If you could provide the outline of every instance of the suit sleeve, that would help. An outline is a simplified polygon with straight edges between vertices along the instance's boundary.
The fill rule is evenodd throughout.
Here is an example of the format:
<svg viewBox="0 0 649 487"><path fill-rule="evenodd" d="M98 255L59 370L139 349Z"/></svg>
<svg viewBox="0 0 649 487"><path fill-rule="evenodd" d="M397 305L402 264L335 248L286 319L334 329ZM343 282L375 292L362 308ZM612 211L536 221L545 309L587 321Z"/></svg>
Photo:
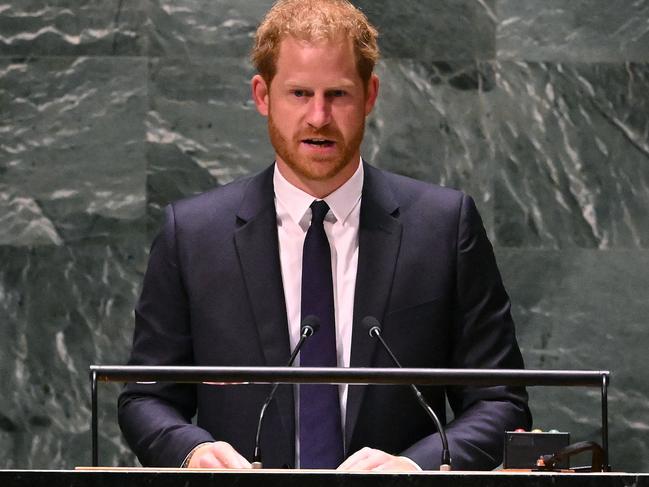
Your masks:
<svg viewBox="0 0 649 487"><path fill-rule="evenodd" d="M451 368L524 368L523 360L516 340L514 326L510 311L510 302L501 280L492 248L473 200L464 194L461 204L457 236L455 297L452 328ZM503 431L531 427L531 415L527 405L527 394L524 388L500 386L496 387L447 387L448 400L456 418L446 428L454 470L491 470L501 463L503 451ZM438 469L441 456L441 441L437 433L421 440L406 450L403 455L409 457L425 469Z"/></svg>
<svg viewBox="0 0 649 487"><path fill-rule="evenodd" d="M193 365L193 358L189 306L183 282L176 246L176 231L173 207L169 205L166 209L164 226L153 243L140 297L135 310L135 327L132 352L128 365ZM196 410L195 386L190 384L140 384L132 383L126 385L118 400L118 415L120 427L128 443L144 466L158 466L179 467L188 453L198 444L215 440L208 432L192 424L191 420Z"/></svg>

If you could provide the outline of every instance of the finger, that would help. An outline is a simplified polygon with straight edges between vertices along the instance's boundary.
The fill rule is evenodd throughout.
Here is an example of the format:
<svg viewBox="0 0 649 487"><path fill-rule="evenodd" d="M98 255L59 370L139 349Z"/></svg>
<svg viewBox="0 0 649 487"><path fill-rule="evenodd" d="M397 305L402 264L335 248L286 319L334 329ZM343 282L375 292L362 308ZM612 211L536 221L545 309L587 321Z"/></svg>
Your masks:
<svg viewBox="0 0 649 487"><path fill-rule="evenodd" d="M380 454L373 454L351 466L349 470L366 471L372 470L379 466L383 464L386 460L384 456Z"/></svg>
<svg viewBox="0 0 649 487"><path fill-rule="evenodd" d="M211 453L212 445L211 443L207 443L198 447L192 452L187 465L188 468L218 468L218 465L214 463L216 460Z"/></svg>
<svg viewBox="0 0 649 487"><path fill-rule="evenodd" d="M250 463L243 457L227 442L214 442L203 446L197 449L191 457L189 465L190 468L229 468L240 469L251 468Z"/></svg>
<svg viewBox="0 0 649 487"><path fill-rule="evenodd" d="M224 468L224 466L218 457L214 455L213 451L209 450L211 451L197 453L199 454L196 460L198 468L208 469L220 468Z"/></svg>
<svg viewBox="0 0 649 487"><path fill-rule="evenodd" d="M247 459L237 452L234 449L232 455L228 457L228 468L241 469L251 469L252 467L251 463Z"/></svg>
<svg viewBox="0 0 649 487"><path fill-rule="evenodd" d="M360 455L342 469L343 470L356 470L365 471L370 470L389 460L391 456L380 450L372 449L368 448L363 455Z"/></svg>
<svg viewBox="0 0 649 487"><path fill-rule="evenodd" d="M370 469L372 471L377 472L386 471L384 472L393 471L398 471L398 468L393 467L393 462L388 462L379 465Z"/></svg>
<svg viewBox="0 0 649 487"><path fill-rule="evenodd" d="M374 471L386 471L401 472L416 471L420 471L417 465L411 460L405 457L397 456L391 456L390 459L372 469Z"/></svg>
<svg viewBox="0 0 649 487"><path fill-rule="evenodd" d="M217 442L213 444L212 452L222 468L229 468L240 469L251 468L251 464L228 443L226 442Z"/></svg>
<svg viewBox="0 0 649 487"><path fill-rule="evenodd" d="M354 465L368 457L371 453L371 448L365 447L351 455L337 468L340 470L347 470L353 467Z"/></svg>

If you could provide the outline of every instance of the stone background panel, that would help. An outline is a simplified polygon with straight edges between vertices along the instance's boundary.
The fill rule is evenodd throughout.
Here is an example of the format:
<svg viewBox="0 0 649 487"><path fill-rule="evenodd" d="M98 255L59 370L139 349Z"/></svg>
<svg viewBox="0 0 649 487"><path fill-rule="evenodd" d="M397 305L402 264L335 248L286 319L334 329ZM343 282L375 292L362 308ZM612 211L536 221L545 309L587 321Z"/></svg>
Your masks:
<svg viewBox="0 0 649 487"><path fill-rule="evenodd" d="M133 330L133 312L152 239L158 229L162 208L169 202L259 171L272 161L265 123L250 100L249 79L254 72L247 57L256 26L272 1L203 0L0 0L0 409L0 468L69 468L90 463L88 365L125 363ZM376 69L382 81L379 101L367 124L363 154L377 166L430 182L458 188L474 196L491 237L512 302L521 348L530 369L610 369L610 457L614 470L649 471L649 377L644 373L648 326L649 242L649 0L406 0L398 2L356 0L379 29L383 57ZM599 440L599 391L586 389L532 388L530 392L536 426L571 431L573 441ZM137 464L121 437L114 414L119 385L100 385L101 462L112 466Z"/></svg>

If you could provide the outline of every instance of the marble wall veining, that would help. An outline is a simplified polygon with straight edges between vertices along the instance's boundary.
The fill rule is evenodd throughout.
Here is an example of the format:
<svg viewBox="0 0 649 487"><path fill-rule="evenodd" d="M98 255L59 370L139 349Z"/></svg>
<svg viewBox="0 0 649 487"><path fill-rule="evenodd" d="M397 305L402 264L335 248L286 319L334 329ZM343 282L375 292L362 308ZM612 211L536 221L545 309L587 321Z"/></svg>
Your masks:
<svg viewBox="0 0 649 487"><path fill-rule="evenodd" d="M501 123L489 125L489 137L499 166L494 176L496 215L496 232L499 244L510 247L551 248L647 249L649 242L649 172L647 165L649 154L649 64L631 63L620 65L609 63L549 63L500 61L495 66L498 89L485 94L485 106Z"/></svg>
<svg viewBox="0 0 649 487"><path fill-rule="evenodd" d="M133 326L132 312L150 247L166 203L260 170L273 160L264 122L250 101L248 80L254 72L247 58L254 30L272 0L0 0L0 436L1 468L66 468L90 463L88 364L122 364L127 358ZM649 377L644 371L649 327L649 0L355 0L379 29L383 57L376 70L382 80L380 100L368 122L363 153L374 164L412 177L462 189L475 197L493 243L512 301L520 345L529 368L611 369L610 395L611 462L615 470L649 471ZM586 389L532 388L530 392L536 426L572 431L573 440L599 440L599 391ZM100 385L101 462L112 465L134 465L136 461L120 437L115 418L116 385Z"/></svg>

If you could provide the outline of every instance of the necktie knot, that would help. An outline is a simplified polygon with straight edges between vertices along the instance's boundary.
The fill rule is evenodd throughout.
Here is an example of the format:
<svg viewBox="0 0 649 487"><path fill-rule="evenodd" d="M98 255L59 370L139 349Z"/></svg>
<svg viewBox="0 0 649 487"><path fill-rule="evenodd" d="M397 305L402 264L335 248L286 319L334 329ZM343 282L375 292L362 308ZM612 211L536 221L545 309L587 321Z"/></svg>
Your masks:
<svg viewBox="0 0 649 487"><path fill-rule="evenodd" d="M324 219L326 215L329 210L328 204L323 200L314 200L310 206L312 211L312 217L311 224L314 224L322 226Z"/></svg>

